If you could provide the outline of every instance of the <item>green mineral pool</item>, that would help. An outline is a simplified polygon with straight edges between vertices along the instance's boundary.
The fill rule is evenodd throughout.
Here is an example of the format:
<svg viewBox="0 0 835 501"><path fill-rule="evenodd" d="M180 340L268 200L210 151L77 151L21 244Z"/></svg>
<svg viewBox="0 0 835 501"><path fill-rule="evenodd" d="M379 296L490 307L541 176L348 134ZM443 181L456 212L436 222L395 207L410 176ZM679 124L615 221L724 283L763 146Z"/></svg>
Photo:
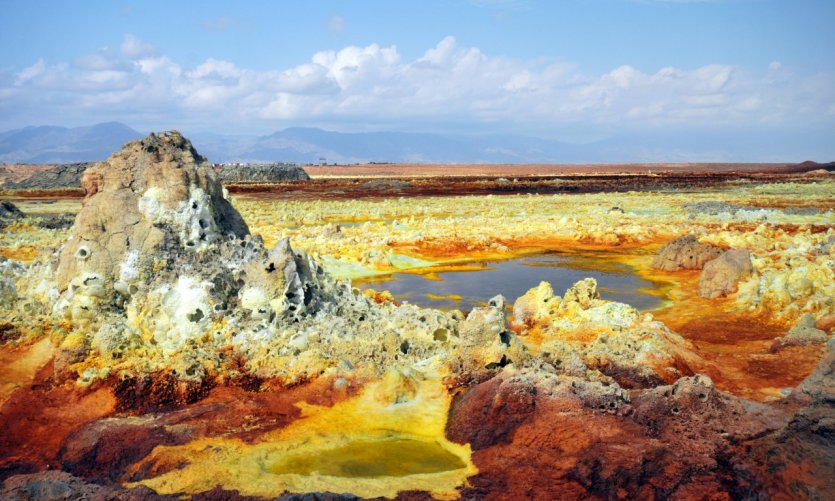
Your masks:
<svg viewBox="0 0 835 501"><path fill-rule="evenodd" d="M385 440L365 440L352 442L343 446L311 453L290 455L269 466L269 471L276 474L321 475L356 478L399 477L420 474L435 473L465 468L466 464L458 457L436 443L404 438L392 438Z"/></svg>
<svg viewBox="0 0 835 501"><path fill-rule="evenodd" d="M507 260L471 263L462 271L445 271L433 273L430 267L425 274L401 273L366 279L357 282L359 287L390 291L399 302L405 301L422 306L444 309L470 309L475 306L482 306L495 295L502 294L510 304L542 281L550 282L556 294L561 296L567 288L583 278L596 278L601 298L625 303L642 310L650 310L663 305L663 296L660 292L660 285L638 276L632 267L592 253L583 255L569 255L550 253Z"/></svg>

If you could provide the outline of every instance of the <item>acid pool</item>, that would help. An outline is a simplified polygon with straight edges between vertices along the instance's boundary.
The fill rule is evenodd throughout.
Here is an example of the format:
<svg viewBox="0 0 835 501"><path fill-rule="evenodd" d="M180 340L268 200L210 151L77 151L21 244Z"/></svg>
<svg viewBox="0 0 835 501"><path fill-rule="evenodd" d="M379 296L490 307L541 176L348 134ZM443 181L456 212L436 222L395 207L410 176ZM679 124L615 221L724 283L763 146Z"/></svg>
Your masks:
<svg viewBox="0 0 835 501"><path fill-rule="evenodd" d="M399 273L357 281L357 285L362 289L388 290L400 302L406 301L410 303L433 308L468 310L475 306L482 306L495 295L502 294L510 304L542 281L550 282L556 294L561 296L568 287L587 277L596 278L601 298L625 303L642 310L650 310L662 306L663 298L659 285L638 276L633 268L601 255L588 254L580 256L550 253L541 255L522 257L510 260L468 263L458 269L445 267L444 271L434 272L429 268L423 273Z"/></svg>
<svg viewBox="0 0 835 501"><path fill-rule="evenodd" d="M370 477L403 477L411 475L434 473L465 468L466 464L463 460L436 443L404 438L391 438L386 440L360 440L337 448L297 455L288 455L269 467L269 471L276 474L320 475L355 478Z"/></svg>

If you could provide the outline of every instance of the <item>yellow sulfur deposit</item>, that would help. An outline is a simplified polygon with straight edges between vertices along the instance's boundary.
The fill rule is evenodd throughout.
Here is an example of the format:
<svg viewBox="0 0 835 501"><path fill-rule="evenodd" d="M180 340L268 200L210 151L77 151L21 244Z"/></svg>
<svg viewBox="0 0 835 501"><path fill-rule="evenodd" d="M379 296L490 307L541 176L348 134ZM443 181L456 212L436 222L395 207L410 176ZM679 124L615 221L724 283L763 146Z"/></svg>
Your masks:
<svg viewBox="0 0 835 501"><path fill-rule="evenodd" d="M273 497L285 492L307 492L316 491L351 492L362 497L395 497L401 490L420 490L429 492L438 499L457 499L456 489L477 471L470 459L470 446L452 443L444 437L444 431L451 398L442 382L440 374L431 369L424 373L389 372L381 379L366 385L359 395L330 407L302 404L302 417L285 428L262 435L255 444L235 439L211 438L198 440L182 446L156 448L142 463L151 466L182 464L187 466L138 482L162 494L203 492L219 484L243 495ZM344 384L344 380L336 379L334 385Z"/></svg>

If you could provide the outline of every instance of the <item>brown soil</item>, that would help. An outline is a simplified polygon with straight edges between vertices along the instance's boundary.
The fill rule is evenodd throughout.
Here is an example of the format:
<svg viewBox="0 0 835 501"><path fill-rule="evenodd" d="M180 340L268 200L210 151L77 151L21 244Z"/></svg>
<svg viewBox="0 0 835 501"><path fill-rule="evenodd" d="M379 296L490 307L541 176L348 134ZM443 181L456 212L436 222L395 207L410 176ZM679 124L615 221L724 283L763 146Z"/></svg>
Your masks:
<svg viewBox="0 0 835 501"><path fill-rule="evenodd" d="M503 176L510 177L547 176L573 174L586 175L601 173L611 174L616 173L636 174L659 173L778 172L807 172L829 166L811 162L800 164L770 163L691 163L642 163L620 164L406 164L368 164L325 166L304 166L305 171L312 177L494 177Z"/></svg>
<svg viewBox="0 0 835 501"><path fill-rule="evenodd" d="M640 174L534 175L509 179L494 176L490 177L443 176L410 178L405 176L383 180L370 180L360 177L330 178L320 178L309 181L268 184L264 183L239 183L226 185L230 192L263 199L344 199L431 196L538 194L562 194L641 191L688 191L698 188L707 188L741 182L791 182L812 183L815 179L792 174L729 171L723 172Z"/></svg>

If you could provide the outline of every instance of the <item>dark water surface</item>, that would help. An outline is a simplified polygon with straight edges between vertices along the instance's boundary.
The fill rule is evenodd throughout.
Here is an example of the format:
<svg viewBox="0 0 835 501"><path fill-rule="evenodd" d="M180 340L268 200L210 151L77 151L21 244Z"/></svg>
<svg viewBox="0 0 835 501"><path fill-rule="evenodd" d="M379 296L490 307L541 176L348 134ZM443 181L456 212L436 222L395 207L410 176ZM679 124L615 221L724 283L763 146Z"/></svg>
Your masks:
<svg viewBox="0 0 835 501"><path fill-rule="evenodd" d="M642 310L648 310L661 306L663 299L657 292L658 285L636 275L631 267L594 254L578 255L545 254L508 260L469 264L481 268L477 270L446 271L424 275L420 274L403 273L363 280L357 283L358 287L390 291L398 301L436 308L469 310L474 306L481 306L498 293L504 295L509 304L542 281L550 282L557 296L562 296L566 289L581 279L589 277L596 278L601 298L626 303Z"/></svg>

